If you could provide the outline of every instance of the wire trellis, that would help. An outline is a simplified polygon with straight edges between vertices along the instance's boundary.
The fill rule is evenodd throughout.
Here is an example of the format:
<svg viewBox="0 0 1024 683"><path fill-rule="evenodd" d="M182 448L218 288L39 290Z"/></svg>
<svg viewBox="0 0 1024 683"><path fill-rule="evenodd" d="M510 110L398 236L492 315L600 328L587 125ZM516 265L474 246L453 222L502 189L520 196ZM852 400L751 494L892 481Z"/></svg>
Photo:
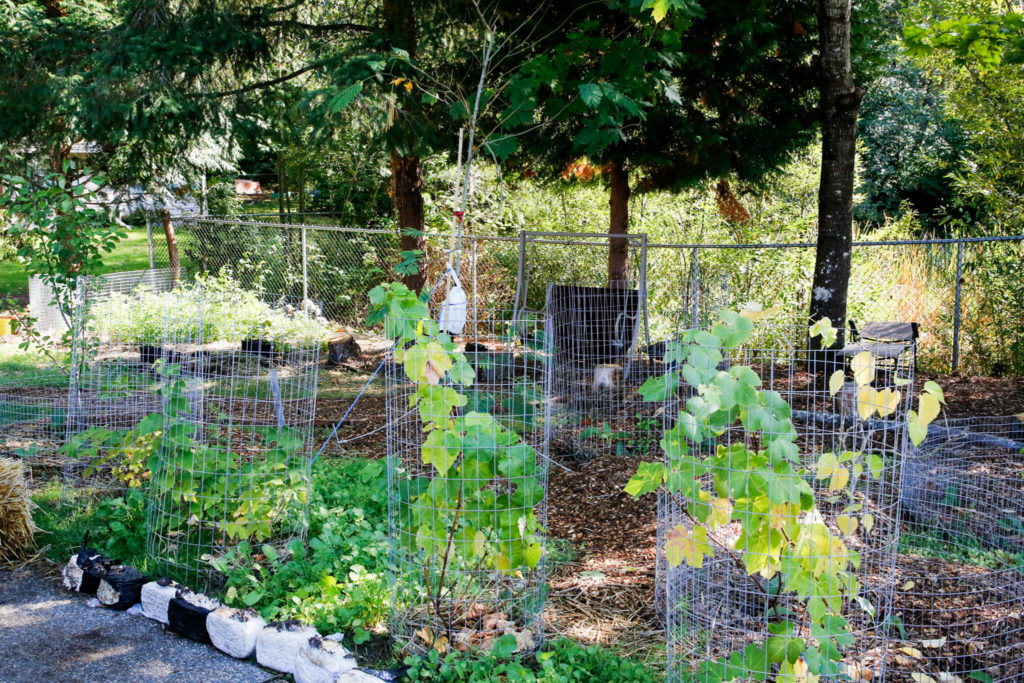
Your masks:
<svg viewBox="0 0 1024 683"><path fill-rule="evenodd" d="M546 397L550 356L543 333L535 324L513 323L510 311L484 321L469 321L456 347L473 369L473 383L459 387L450 375L413 381L406 370L419 350L399 350L399 360L386 371L390 578L392 590L391 632L400 645L418 653L443 644L459 650L489 649L500 636L514 635L518 652L538 647L542 636L541 614L544 602L547 465ZM388 325L419 323L389 319ZM450 415L446 406L453 401L456 407Z"/></svg>
<svg viewBox="0 0 1024 683"><path fill-rule="evenodd" d="M194 585L208 585L216 579L209 564L240 543L273 545L283 557L290 539L304 537L307 521L312 436L321 341L313 324L285 330L266 327L253 339L251 321L246 317L221 322L214 338L202 318L205 308L202 290L194 289L196 300L189 308L190 322L165 326L154 368L161 382L161 437L149 485L148 538L147 551L157 562ZM306 316L294 306L288 308L296 319ZM219 295L207 291L206 298Z"/></svg>
<svg viewBox="0 0 1024 683"><path fill-rule="evenodd" d="M898 489L906 424L899 419L860 418L855 381L847 377L841 390L832 396L828 381L838 369L851 372L840 356L825 357L807 348L807 328L777 326L759 338L773 341L761 349L756 342L728 352L703 340L680 345L692 363L708 363L707 372L737 376L736 367L747 366L761 378L760 402L768 415L760 430L746 429L755 418L750 413L732 414L706 440L689 439L681 411L705 400L685 383L662 402L667 441L686 441L690 450L665 454L665 467L708 458L712 468L695 479L700 489L685 487L659 498L659 568L668 643L668 680L704 682L709 674L698 665L724 657L739 678L781 675L778 660L766 669L756 651L782 651L795 672L854 680L885 680L895 560L899 534ZM794 539L801 559L818 568L856 556L857 595L846 585L812 583L810 609L826 610L849 621L846 629L826 620L823 626L781 579L793 580L799 566L778 566L788 560L749 540L742 526ZM745 468L757 458L767 457L794 428L798 455L796 471L815 493L816 508L788 514L781 506L783 478L766 480L768 507L758 507ZM906 414L914 369L904 353L888 372L872 373L870 388L901 392L890 406L894 415ZM668 545L705 535L708 555L699 562L669 562ZM698 506L710 506L730 511L744 504L745 524L701 522ZM828 530L837 541L811 542L815 529ZM806 578L817 580L815 569ZM749 566L763 569L749 574Z"/></svg>
<svg viewBox="0 0 1024 683"><path fill-rule="evenodd" d="M1024 680L1024 421L1015 416L963 418L932 422L926 441L907 453L901 479L904 518L893 619L901 641L893 644L891 656L899 669L941 680L1007 682Z"/></svg>

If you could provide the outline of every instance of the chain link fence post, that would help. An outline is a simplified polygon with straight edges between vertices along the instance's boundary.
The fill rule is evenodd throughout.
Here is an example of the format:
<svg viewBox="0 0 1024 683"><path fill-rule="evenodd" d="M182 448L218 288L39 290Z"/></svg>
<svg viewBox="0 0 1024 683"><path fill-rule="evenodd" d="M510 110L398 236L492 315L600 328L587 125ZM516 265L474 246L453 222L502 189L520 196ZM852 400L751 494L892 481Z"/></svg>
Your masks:
<svg viewBox="0 0 1024 683"><path fill-rule="evenodd" d="M962 270L963 248L963 241L957 241L955 300L953 330L953 340L951 370L952 373L956 373L958 369L959 357L959 336L961 316Z"/></svg>

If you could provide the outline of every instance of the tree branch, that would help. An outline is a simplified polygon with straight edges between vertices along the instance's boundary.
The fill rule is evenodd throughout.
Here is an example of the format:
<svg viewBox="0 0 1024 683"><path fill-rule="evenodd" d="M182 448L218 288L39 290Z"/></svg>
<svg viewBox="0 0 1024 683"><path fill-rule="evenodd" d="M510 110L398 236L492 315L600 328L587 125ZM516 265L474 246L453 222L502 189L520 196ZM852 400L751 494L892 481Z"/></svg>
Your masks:
<svg viewBox="0 0 1024 683"><path fill-rule="evenodd" d="M322 64L319 62L315 62L295 71L270 80L257 82L243 87L231 90L209 93L205 96L211 98L216 98L240 94L279 84L290 80L315 69Z"/></svg>
<svg viewBox="0 0 1024 683"><path fill-rule="evenodd" d="M312 24L295 20L277 20L266 22L264 26L272 27L295 28L311 31L325 32L338 31L349 31L367 33L374 31L375 27L348 22L342 22L327 24Z"/></svg>

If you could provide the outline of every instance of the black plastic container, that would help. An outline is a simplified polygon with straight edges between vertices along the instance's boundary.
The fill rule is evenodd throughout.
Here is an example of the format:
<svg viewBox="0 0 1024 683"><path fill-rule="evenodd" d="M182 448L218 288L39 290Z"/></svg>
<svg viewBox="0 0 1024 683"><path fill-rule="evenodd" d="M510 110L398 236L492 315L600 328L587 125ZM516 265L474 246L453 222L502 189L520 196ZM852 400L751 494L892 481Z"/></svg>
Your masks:
<svg viewBox="0 0 1024 683"><path fill-rule="evenodd" d="M121 611L126 610L141 601L141 588L148 580L142 573L132 567L125 565L118 565L110 568L102 579L109 587L110 591L98 591L102 596L98 595L102 603L108 608Z"/></svg>
<svg viewBox="0 0 1024 683"><path fill-rule="evenodd" d="M206 624L207 616L213 609L196 605L183 598L180 590L176 597L171 600L168 605L168 625L171 630L195 642L210 644L210 639Z"/></svg>
<svg viewBox="0 0 1024 683"><path fill-rule="evenodd" d="M618 362L628 355L634 341L640 301L638 291L634 289L551 285L548 291L548 309L552 326L551 340L560 363L591 367L595 365Z"/></svg>

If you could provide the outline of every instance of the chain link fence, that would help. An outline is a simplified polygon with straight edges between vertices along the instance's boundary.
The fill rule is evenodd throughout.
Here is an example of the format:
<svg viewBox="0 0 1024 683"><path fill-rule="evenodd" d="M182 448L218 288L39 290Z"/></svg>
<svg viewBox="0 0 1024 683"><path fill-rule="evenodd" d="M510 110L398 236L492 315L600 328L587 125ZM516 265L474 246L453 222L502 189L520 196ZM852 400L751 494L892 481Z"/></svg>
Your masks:
<svg viewBox="0 0 1024 683"><path fill-rule="evenodd" d="M934 240L864 241L855 243L849 298L849 317L858 323L890 320L920 323L919 356L923 369L944 373L968 366L973 374L1024 374L1024 336L1004 333L1024 326L1024 281L1017 275L1024 262L1024 236ZM186 273L216 273L225 268L246 286L272 293L312 299L322 305L327 318L352 327L361 325L369 311L366 292L381 282L401 277L396 268L402 259L397 230L332 225L330 214L288 214L283 223L277 213L226 218L180 217L174 221L182 267ZM645 269L648 341L656 341L674 332L681 315L697 325L721 308L756 301L794 318L808 309L815 255L815 243L732 244L644 243L642 262L635 258L628 267ZM580 234L551 235L524 231L515 236L463 235L459 272L471 306L484 318L488 309L543 308L547 283L568 280L598 285L606 279L607 258L586 247L601 236ZM424 258L428 283L440 280L457 246L450 234L427 234ZM154 268L168 265L166 242L159 233L151 240Z"/></svg>

